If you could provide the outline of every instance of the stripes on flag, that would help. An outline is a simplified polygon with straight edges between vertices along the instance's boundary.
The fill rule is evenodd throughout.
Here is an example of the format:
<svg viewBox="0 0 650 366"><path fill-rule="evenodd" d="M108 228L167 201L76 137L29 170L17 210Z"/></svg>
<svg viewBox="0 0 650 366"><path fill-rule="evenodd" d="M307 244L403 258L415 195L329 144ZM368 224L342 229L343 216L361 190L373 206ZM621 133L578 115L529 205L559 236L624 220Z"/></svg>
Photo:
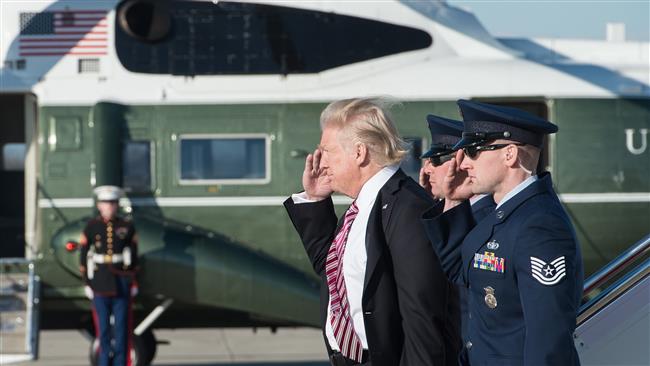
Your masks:
<svg viewBox="0 0 650 366"><path fill-rule="evenodd" d="M109 10L66 10L62 11L49 11L37 13L20 13L19 55L23 57L38 56L62 56L66 55L89 56L102 56L107 54L108 42L108 29L106 17Z"/></svg>

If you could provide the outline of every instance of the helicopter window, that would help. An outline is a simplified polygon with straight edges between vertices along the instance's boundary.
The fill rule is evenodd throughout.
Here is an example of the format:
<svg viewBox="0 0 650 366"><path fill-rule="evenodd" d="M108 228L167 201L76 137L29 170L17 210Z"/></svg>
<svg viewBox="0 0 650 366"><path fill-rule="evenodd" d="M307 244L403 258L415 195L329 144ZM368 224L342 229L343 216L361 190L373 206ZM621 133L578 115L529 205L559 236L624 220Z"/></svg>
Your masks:
<svg viewBox="0 0 650 366"><path fill-rule="evenodd" d="M122 162L123 172L123 186L126 192L150 192L152 187L152 169L151 142L147 141L126 141L123 146Z"/></svg>
<svg viewBox="0 0 650 366"><path fill-rule="evenodd" d="M195 1L169 1L164 12L152 12L151 17L166 17L157 23L170 25L164 37L154 42L141 39L126 21L116 21L115 39L118 58L124 67L132 72L179 75L264 74L317 73L328 69L385 56L429 47L434 42L427 32L419 29L356 17L332 13L270 5L221 1L217 2ZM133 8L138 1L145 2L150 0L133 0L127 3ZM143 6L137 9L147 9Z"/></svg>
<svg viewBox="0 0 650 366"><path fill-rule="evenodd" d="M24 171L26 147L25 143L7 143L2 146L2 165L0 166L0 170L11 171Z"/></svg>
<svg viewBox="0 0 650 366"><path fill-rule="evenodd" d="M180 184L261 184L270 182L269 165L269 153L270 143L267 135L253 134L255 135L219 135L215 136L195 135L185 135L180 138Z"/></svg>
<svg viewBox="0 0 650 366"><path fill-rule="evenodd" d="M50 117L49 124L48 144L51 151L73 151L81 149L82 143L82 129L81 127L82 123L79 117L62 116L58 117Z"/></svg>
<svg viewBox="0 0 650 366"><path fill-rule="evenodd" d="M417 182L419 179L419 174L421 166L421 161L420 157L422 154L423 139L419 137L405 137L404 139L408 144L410 148L408 153L402 162L401 167L403 171Z"/></svg>

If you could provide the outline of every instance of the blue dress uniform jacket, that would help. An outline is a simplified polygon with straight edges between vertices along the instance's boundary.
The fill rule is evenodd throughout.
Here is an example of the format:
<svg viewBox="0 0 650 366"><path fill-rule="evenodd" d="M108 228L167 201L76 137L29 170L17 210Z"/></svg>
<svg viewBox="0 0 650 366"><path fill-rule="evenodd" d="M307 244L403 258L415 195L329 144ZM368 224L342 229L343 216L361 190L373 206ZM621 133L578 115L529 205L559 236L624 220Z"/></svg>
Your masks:
<svg viewBox="0 0 650 366"><path fill-rule="evenodd" d="M373 366L421 366L456 365L460 345L458 304L456 289L446 278L423 230L417 222L421 216L433 203L429 194L400 169L391 177L380 191L368 219L366 238L367 261L362 301L366 334L369 348L370 362ZM283 203L300 237L316 273L321 276L321 322L323 331L327 320L327 307L329 296L325 271L325 261L330 245L342 221L337 219L331 199L310 203L295 204L291 198ZM332 353L325 336L327 350Z"/></svg>
<svg viewBox="0 0 650 366"><path fill-rule="evenodd" d="M468 288L462 283L458 284L461 316L461 331L462 339L468 339L469 331L469 319L468 296ZM475 221L479 222L494 211L496 205L493 199L492 195L486 195L471 205L472 214ZM466 348L462 348L460 356L461 364L465 364L468 363L467 359Z"/></svg>
<svg viewBox="0 0 650 366"><path fill-rule="evenodd" d="M486 195L474 203L471 207L472 213L474 218L476 222L480 222L483 218L487 216L493 212L496 206L494 201L492 195Z"/></svg>
<svg viewBox="0 0 650 366"><path fill-rule="evenodd" d="M570 221L553 189L550 174L545 174L479 222L474 219L468 201L436 217L425 214L423 218L430 239L443 264L447 276L457 283L465 284L469 289L470 324L466 344L470 365L580 365L574 345L573 336L583 285L583 266L579 247Z"/></svg>

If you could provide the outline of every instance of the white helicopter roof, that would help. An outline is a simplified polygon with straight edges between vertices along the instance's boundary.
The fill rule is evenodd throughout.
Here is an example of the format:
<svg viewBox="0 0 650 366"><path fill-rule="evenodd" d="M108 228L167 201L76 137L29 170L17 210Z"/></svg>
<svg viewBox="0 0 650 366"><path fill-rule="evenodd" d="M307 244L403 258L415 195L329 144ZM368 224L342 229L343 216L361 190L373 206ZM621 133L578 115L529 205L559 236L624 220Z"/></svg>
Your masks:
<svg viewBox="0 0 650 366"><path fill-rule="evenodd" d="M428 48L395 54L333 68L317 73L278 75L199 75L191 77L162 74L141 74L128 71L121 64L114 49L115 2L54 1L50 2L3 3L0 60L4 66L0 71L0 85L3 92L30 92L36 94L41 104L93 104L99 100L113 100L133 104L184 103L266 103L324 101L350 96L377 94L387 94L406 100L452 99L482 96L520 96L609 98L619 96L650 97L649 42L614 42L586 40L528 39L498 39L489 34L473 14L440 1L373 1L258 1L254 3L336 13L420 29L431 35L433 42ZM79 60L86 56L72 53L61 56L21 56L20 13L70 10L104 12L106 16L89 31L96 31L100 26L106 34L107 44L102 55L97 56L99 72L79 74ZM24 68L17 69L17 61L24 60Z"/></svg>

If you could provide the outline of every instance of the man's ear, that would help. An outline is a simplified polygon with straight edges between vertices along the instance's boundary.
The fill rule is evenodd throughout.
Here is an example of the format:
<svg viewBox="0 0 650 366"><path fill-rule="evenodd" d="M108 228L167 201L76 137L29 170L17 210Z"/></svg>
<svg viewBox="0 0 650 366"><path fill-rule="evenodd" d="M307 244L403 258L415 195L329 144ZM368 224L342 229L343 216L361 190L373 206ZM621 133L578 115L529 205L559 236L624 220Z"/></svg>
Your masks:
<svg viewBox="0 0 650 366"><path fill-rule="evenodd" d="M360 142L356 142L354 148L354 154L355 160L358 166L361 166L368 162L369 155L368 150L366 145Z"/></svg>
<svg viewBox="0 0 650 366"><path fill-rule="evenodd" d="M505 164L509 167L513 167L518 161L519 155L519 150L516 145L512 144L511 144L504 149Z"/></svg>

